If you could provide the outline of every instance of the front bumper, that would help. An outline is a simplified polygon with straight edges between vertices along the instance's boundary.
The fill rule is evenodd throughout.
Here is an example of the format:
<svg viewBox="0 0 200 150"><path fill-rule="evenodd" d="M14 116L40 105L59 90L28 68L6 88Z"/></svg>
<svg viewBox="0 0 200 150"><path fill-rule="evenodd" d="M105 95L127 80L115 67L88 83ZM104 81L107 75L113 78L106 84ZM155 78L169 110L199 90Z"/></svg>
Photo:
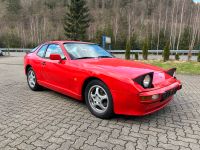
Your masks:
<svg viewBox="0 0 200 150"><path fill-rule="evenodd" d="M144 103L154 103L158 101L162 102L163 101L167 100L170 97L176 94L176 92L182 88L182 85L178 82L176 82L166 87L161 88L150 91L144 92L139 93L139 97L142 98L146 98L144 97L148 98L146 100L142 100L141 98L141 102ZM158 99L154 100L152 98L153 95L157 95L159 96Z"/></svg>
<svg viewBox="0 0 200 150"><path fill-rule="evenodd" d="M147 92L143 92L139 94L140 98L142 97L140 96L146 96L151 97L153 95L159 95L159 98L156 100L151 99L146 101L141 102L141 110L142 110L140 115L145 115L150 114L159 110L163 108L172 100L174 95L175 95L178 90L182 89L182 85L178 82L176 82L166 87L151 91Z"/></svg>
<svg viewBox="0 0 200 150"><path fill-rule="evenodd" d="M131 115L138 116L142 116L150 114L159 110L166 106L173 98L173 97L176 92L177 91L181 89L182 87L181 83L177 81L165 87L160 88L151 90L151 91L140 92L140 93L136 95L132 93L124 95L118 93L118 94L114 96L114 99L117 98L114 103L114 112L117 114ZM147 96L145 97L152 97L150 96L155 95L158 94L160 95L159 99L155 100L149 99L145 101L141 101L141 97ZM173 92L169 94L168 91L172 91ZM121 103L117 104L115 103L116 101ZM176 91L174 91L172 90L176 89Z"/></svg>

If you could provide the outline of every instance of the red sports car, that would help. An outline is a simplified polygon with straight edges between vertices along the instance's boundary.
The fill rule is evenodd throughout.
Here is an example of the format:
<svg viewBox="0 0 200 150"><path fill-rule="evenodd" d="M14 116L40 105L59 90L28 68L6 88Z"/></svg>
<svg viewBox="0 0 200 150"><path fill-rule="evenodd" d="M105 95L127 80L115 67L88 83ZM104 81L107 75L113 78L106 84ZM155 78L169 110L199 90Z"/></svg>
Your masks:
<svg viewBox="0 0 200 150"><path fill-rule="evenodd" d="M140 116L149 114L161 109L169 103L173 98L174 94L182 88L180 81L176 79L175 73L176 69L165 70L154 66L135 61L129 61L116 58L111 54L96 44L76 41L53 41L42 44L28 53L24 59L24 65L29 87L34 91L38 90L44 87L58 92L64 94L81 101L85 101L92 114L100 118L109 118L114 114L135 115Z"/></svg>

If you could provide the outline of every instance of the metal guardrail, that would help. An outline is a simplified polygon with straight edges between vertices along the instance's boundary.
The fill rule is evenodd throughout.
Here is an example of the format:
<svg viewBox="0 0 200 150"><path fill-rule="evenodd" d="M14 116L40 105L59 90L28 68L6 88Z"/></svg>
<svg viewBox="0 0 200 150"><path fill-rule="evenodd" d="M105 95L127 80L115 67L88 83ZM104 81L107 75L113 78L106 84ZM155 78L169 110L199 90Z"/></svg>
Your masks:
<svg viewBox="0 0 200 150"><path fill-rule="evenodd" d="M21 48L0 48L0 50L2 50L4 52L26 52L31 50L33 49Z"/></svg>
<svg viewBox="0 0 200 150"><path fill-rule="evenodd" d="M175 53L182 54L188 54L189 50L170 50L171 55L172 54L177 54ZM125 50L109 50L109 52L116 54L124 54L125 52ZM162 54L163 52L163 50L149 50L148 52L151 54ZM131 53L137 53L142 54L142 50L131 50ZM198 54L200 51L200 50L192 50L191 53L194 54Z"/></svg>
<svg viewBox="0 0 200 150"><path fill-rule="evenodd" d="M33 49L21 48L0 48L0 50L2 50L4 52L26 52L31 50ZM189 50L170 50L171 55L172 54L177 54L175 53L182 54L188 54ZM124 54L125 52L125 50L107 50L110 52L116 54ZM149 50L148 52L151 54L162 54L163 52L163 50ZM131 53L137 53L141 54L142 52L142 50L131 50ZM192 50L191 53L195 55L199 53L200 51L200 50Z"/></svg>

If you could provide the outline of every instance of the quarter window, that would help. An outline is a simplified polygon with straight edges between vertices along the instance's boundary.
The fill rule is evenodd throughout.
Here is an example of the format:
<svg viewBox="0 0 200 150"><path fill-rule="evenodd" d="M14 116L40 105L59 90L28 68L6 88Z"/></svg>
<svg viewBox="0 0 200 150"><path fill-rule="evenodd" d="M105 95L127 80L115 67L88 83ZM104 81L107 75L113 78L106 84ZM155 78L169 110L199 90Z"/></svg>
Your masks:
<svg viewBox="0 0 200 150"><path fill-rule="evenodd" d="M45 57L45 58L49 58L51 54L59 54L63 60L65 57L62 51L62 50L59 45L55 44L51 44L51 46L50 44L46 52Z"/></svg>
<svg viewBox="0 0 200 150"><path fill-rule="evenodd" d="M44 55L48 45L45 45L41 47L37 54L39 57L44 57Z"/></svg>
<svg viewBox="0 0 200 150"><path fill-rule="evenodd" d="M30 53L32 53L36 51L40 46L37 46L37 47L31 50L30 49Z"/></svg>

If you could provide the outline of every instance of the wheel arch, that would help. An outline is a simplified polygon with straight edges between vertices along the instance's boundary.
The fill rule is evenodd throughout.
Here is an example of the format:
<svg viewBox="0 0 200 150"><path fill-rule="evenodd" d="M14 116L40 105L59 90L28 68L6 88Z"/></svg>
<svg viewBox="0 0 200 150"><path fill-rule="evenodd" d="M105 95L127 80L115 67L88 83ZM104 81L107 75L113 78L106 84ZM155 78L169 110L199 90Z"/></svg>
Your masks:
<svg viewBox="0 0 200 150"><path fill-rule="evenodd" d="M81 92L82 100L85 101L84 95L85 93L85 89L89 82L93 81L94 80L99 80L105 84L106 84L104 81L97 77L92 76L87 78L86 78L83 83L81 90Z"/></svg>
<svg viewBox="0 0 200 150"><path fill-rule="evenodd" d="M28 69L32 67L29 63L27 66L26 64L25 72L27 76Z"/></svg>

